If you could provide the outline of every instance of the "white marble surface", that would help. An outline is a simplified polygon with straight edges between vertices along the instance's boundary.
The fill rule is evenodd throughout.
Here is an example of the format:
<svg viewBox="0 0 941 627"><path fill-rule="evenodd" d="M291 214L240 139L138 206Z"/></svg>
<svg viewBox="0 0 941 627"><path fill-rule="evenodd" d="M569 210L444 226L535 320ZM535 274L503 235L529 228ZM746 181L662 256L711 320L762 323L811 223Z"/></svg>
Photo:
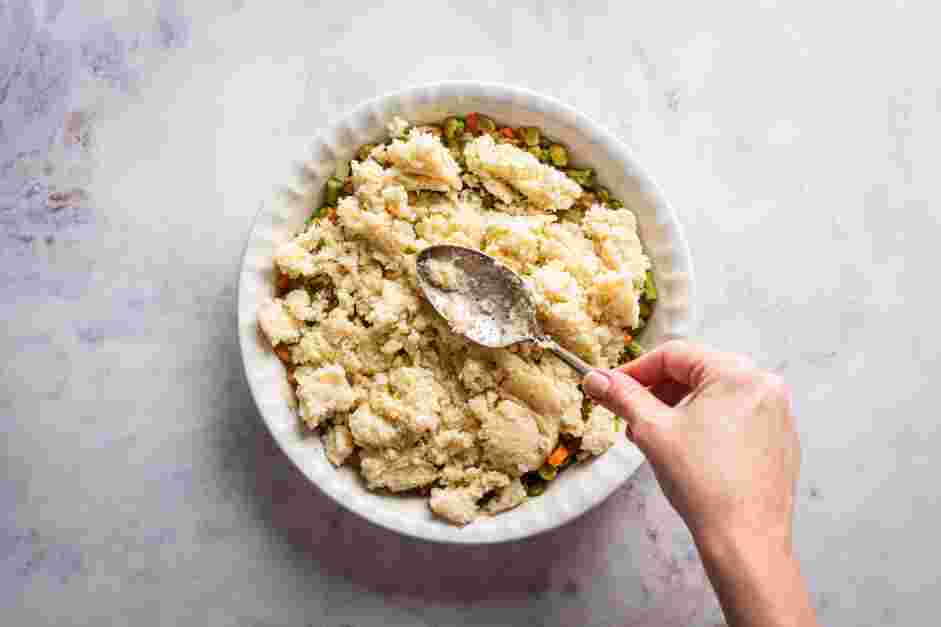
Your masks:
<svg viewBox="0 0 941 627"><path fill-rule="evenodd" d="M524 84L569 101L619 133L662 185L686 224L698 269L702 341L754 354L761 363L784 374L795 390L805 456L797 513L797 546L824 624L930 624L940 591L937 562L941 436L933 387L941 372L936 344L939 180L936 173L941 121L935 3L841 2L595 3L437 3L419 12L413 3L178 2L90 2L0 0L0 313L3 317L0 376L0 611L6 624L419 626L446 625L717 625L723 621L684 527L665 503L647 468L603 505L557 532L505 547L454 548L407 541L350 516L312 489L278 451L259 421L243 380L235 341L234 284L240 248L260 198L282 167L253 157L284 147L285 155L337 114L365 98L403 84L450 78L476 78Z"/></svg>

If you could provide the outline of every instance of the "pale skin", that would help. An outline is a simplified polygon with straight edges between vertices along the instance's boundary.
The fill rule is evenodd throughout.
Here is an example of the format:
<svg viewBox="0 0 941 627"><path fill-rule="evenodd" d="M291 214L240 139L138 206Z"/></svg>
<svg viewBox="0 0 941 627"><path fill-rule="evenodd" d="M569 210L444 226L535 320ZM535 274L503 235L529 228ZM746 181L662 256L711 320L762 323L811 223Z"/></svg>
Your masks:
<svg viewBox="0 0 941 627"><path fill-rule="evenodd" d="M749 358L683 342L673 341L617 369L592 371L583 382L587 394L626 420L628 435L646 455L667 498L689 527L730 627L809 627L818 625L792 546L793 503L800 458L799 444L791 411L789 391L780 377L755 367Z"/></svg>

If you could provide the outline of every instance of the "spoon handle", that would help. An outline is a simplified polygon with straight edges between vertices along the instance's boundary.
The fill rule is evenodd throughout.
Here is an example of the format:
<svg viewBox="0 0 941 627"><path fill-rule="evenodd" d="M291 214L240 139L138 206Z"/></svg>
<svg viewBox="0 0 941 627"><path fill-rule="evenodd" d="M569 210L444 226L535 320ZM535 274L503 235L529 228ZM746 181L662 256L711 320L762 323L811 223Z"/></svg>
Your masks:
<svg viewBox="0 0 941 627"><path fill-rule="evenodd" d="M542 348L550 351L570 366L583 378L595 368L573 353L562 347L552 339L547 337L535 338L536 343Z"/></svg>

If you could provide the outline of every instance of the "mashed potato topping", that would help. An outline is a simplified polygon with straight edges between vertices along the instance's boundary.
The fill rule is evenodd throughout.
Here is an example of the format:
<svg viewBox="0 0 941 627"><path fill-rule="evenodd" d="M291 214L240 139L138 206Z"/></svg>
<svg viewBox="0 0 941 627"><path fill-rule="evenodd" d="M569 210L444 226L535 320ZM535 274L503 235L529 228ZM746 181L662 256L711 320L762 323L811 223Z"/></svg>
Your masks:
<svg viewBox="0 0 941 627"><path fill-rule="evenodd" d="M355 464L370 489L423 490L433 513L456 524L468 524L483 512L495 513L515 507L527 497L526 479L561 445L580 457L603 454L615 441L615 416L585 400L575 373L554 356L531 345L489 350L472 344L453 332L420 297L416 282L415 254L432 244L451 243L483 250L522 275L535 293L541 323L559 342L594 365L611 368L621 360L633 329L643 324L645 276L650 264L638 239L634 214L598 191L586 191L573 175L511 133L466 132L462 126L426 127L395 131L400 138L361 152L342 188L300 234L277 249L274 260L280 275L280 295L261 304L258 324L289 368L303 422L320 433L327 458L333 465ZM436 275L443 285L460 280L444 266Z"/></svg>

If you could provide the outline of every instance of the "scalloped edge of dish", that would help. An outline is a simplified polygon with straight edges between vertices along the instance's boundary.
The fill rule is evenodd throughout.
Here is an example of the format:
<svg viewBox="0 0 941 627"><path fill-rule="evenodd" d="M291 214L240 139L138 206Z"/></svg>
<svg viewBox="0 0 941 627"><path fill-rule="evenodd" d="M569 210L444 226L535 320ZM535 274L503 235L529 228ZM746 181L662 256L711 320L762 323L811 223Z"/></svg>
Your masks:
<svg viewBox="0 0 941 627"><path fill-rule="evenodd" d="M334 172L337 161L351 158L359 146L385 136L385 125L395 114L414 122L432 122L450 113L481 112L502 121L541 127L550 136L566 144L576 163L587 163L596 170L599 179L636 214L641 238L652 262L660 300L641 342L649 347L670 339L687 337L694 323L692 258L679 221L657 186L638 165L622 142L596 122L557 100L520 87L468 81L451 81L407 88L366 101L323 130L284 179L290 183L274 192L258 212L248 235L241 263L238 288L238 335L246 378L262 419L286 456L323 492L351 512L392 531L428 541L467 544L495 543L521 539L562 526L598 505L630 478L645 458L625 437L604 455L563 473L540 498L530 499L516 509L491 517L482 517L466 527L456 527L432 516L425 498L371 493L351 468L335 469L324 457L319 438L301 435L283 366L257 330L256 314L260 300L274 293L273 253L276 245L286 240L303 224L311 206L318 206L324 180Z"/></svg>

